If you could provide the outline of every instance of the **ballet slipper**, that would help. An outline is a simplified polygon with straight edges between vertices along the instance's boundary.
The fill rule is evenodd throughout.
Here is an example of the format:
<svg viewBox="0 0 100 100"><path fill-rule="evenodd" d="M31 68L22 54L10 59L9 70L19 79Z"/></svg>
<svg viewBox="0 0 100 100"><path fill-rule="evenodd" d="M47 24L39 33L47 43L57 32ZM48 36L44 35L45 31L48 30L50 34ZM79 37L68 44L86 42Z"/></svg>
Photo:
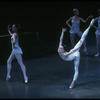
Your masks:
<svg viewBox="0 0 100 100"><path fill-rule="evenodd" d="M89 26L91 27L93 25L94 21L94 19L92 19Z"/></svg>
<svg viewBox="0 0 100 100"><path fill-rule="evenodd" d="M72 84L68 87L71 89L74 87L74 83L70 83Z"/></svg>
<svg viewBox="0 0 100 100"><path fill-rule="evenodd" d="M94 56L96 57L100 56L100 54L98 53Z"/></svg>
<svg viewBox="0 0 100 100"><path fill-rule="evenodd" d="M12 76L8 75L7 74L6 81L10 81L9 80L11 77Z"/></svg>
<svg viewBox="0 0 100 100"><path fill-rule="evenodd" d="M26 77L25 82L26 83L28 83L28 77Z"/></svg>

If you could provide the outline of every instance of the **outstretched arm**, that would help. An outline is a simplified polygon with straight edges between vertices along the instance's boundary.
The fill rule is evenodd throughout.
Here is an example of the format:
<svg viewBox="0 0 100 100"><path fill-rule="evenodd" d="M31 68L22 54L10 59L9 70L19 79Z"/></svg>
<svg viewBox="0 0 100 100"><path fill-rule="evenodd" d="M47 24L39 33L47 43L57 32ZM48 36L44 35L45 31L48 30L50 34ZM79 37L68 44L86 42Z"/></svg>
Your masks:
<svg viewBox="0 0 100 100"><path fill-rule="evenodd" d="M8 27L8 31L11 37L13 35L10 30L11 28L9 24Z"/></svg>
<svg viewBox="0 0 100 100"><path fill-rule="evenodd" d="M85 23L90 19L88 18L93 18L92 14L90 17L89 15L85 21L84 19L80 17L80 20L84 23Z"/></svg>
<svg viewBox="0 0 100 100"><path fill-rule="evenodd" d="M67 29L66 28L62 28L62 30L60 38L59 47L62 46L63 39L64 35L64 33Z"/></svg>

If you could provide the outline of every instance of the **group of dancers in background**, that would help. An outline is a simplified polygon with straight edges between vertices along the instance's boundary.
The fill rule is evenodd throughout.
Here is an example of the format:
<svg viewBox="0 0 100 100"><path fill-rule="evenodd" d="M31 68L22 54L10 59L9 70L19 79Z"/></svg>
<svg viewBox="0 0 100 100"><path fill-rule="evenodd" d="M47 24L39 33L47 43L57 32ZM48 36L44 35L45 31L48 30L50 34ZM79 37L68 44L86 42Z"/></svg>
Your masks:
<svg viewBox="0 0 100 100"><path fill-rule="evenodd" d="M64 32L66 32L67 29L66 28L62 28L58 50L58 52L61 58L66 61L70 61L74 60L74 69L75 71L72 83L71 84L69 87L69 88L73 88L76 80L77 80L78 76L79 70L78 71L80 60L80 51L79 53L80 48L82 45L83 43L84 45L84 52L85 52L87 56L88 54L87 48L86 46L86 42L85 40L87 35L89 31L92 26L96 29L96 33L97 49L97 54L95 55L96 57L100 55L100 17L98 17L94 19L93 18L92 20L93 16L89 16L85 21L83 18L79 17L79 10L75 8L76 9L73 9L74 16L70 17L66 22L66 23L69 27L72 30L68 31L70 32L70 36L72 47L72 49L68 52L65 51L63 44ZM28 77L26 73L26 68L23 62L22 55L23 53L21 47L19 45L19 41L18 43L19 36L18 31L19 33L19 26L16 24L11 25L13 26L8 25L8 31L11 37L12 49L11 53L7 61L7 72L6 81L10 81L8 80L11 79L11 74L10 76L12 66L11 66L12 61L16 58L22 70L24 78L24 82L27 83L28 83ZM90 18L92 19L90 23L90 24L86 30L82 33L80 29L80 22L82 22L86 23ZM74 39L75 35L76 33L80 38L81 36L81 38L77 44L75 45ZM95 22L97 21L98 23L98 27L95 26L94 23ZM68 23L71 21L72 22L72 26ZM99 16L100 14L100 10L98 10Z"/></svg>

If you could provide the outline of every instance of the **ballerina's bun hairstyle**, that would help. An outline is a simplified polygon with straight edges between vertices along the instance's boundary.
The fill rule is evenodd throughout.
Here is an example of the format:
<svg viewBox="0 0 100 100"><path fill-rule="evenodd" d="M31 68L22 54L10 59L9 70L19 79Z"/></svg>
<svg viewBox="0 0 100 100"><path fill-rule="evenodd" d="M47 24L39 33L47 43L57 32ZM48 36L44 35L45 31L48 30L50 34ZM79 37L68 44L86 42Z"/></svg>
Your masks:
<svg viewBox="0 0 100 100"><path fill-rule="evenodd" d="M75 8L74 7L73 12L74 14L76 10L77 10L79 9Z"/></svg>
<svg viewBox="0 0 100 100"><path fill-rule="evenodd" d="M19 30L20 30L21 26L20 24L12 24L16 26L15 27Z"/></svg>
<svg viewBox="0 0 100 100"><path fill-rule="evenodd" d="M12 24L12 28L13 26L13 25L17 28L18 32L22 31L19 29L21 29L21 25L19 24Z"/></svg>
<svg viewBox="0 0 100 100"><path fill-rule="evenodd" d="M21 25L19 24L12 24L15 25L19 30L21 27Z"/></svg>

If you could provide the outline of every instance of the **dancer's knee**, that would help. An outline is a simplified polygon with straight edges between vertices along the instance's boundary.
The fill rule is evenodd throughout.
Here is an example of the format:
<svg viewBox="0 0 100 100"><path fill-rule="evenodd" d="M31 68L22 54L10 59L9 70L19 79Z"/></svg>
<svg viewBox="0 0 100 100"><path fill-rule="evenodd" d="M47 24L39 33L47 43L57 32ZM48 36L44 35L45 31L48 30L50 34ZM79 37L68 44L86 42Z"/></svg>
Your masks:
<svg viewBox="0 0 100 100"><path fill-rule="evenodd" d="M24 63L22 61L18 61L19 64L22 69L24 68L25 70L25 66Z"/></svg>

